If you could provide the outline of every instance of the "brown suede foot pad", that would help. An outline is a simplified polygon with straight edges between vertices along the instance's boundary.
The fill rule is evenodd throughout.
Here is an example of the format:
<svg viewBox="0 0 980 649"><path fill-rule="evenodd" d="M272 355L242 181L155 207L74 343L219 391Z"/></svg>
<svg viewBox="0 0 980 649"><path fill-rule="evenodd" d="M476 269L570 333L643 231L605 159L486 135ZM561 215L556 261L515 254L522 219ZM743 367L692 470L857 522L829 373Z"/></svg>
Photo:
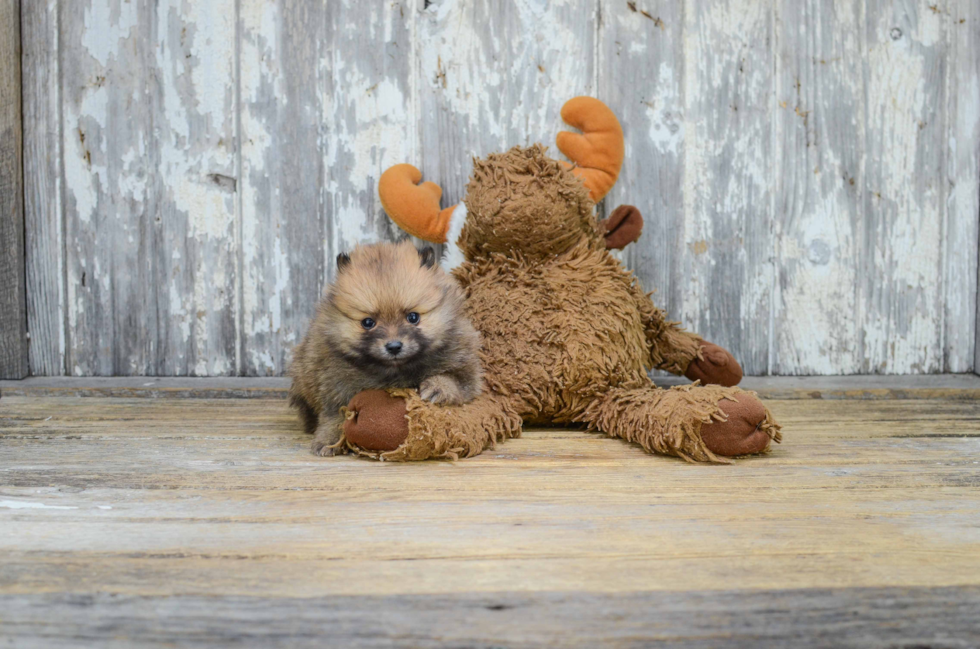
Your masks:
<svg viewBox="0 0 980 649"><path fill-rule="evenodd" d="M383 390L366 390L355 395L348 405L348 417L344 424L344 435L347 442L366 450L375 451L391 451L396 449L404 442L408 435L408 421L406 417L407 410L405 399L393 397Z"/></svg>
<svg viewBox="0 0 980 649"><path fill-rule="evenodd" d="M730 457L760 453L768 449L772 440L779 441L778 427L775 431L765 424L768 420L767 410L760 400L751 393L742 393L737 396L737 402L726 398L719 402L718 406L727 416L726 421L713 421L702 426L701 435L705 445L714 453L721 456Z"/></svg>

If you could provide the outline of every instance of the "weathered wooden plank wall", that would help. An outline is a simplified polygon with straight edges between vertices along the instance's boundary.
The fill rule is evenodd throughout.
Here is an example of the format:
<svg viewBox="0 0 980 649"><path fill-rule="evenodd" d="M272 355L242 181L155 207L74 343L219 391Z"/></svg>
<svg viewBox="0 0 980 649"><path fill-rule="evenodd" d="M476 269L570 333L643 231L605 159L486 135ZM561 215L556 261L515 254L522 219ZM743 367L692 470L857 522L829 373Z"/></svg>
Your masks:
<svg viewBox="0 0 980 649"><path fill-rule="evenodd" d="M24 136L23 151L25 228L27 271L28 326L31 333L29 352L31 373L38 375L60 375L65 373L66 332L65 321L65 259L64 226L62 206L61 137L57 0L23 2L21 12Z"/></svg>
<svg viewBox="0 0 980 649"><path fill-rule="evenodd" d="M410 161L443 186L446 205L462 198L472 156L536 141L553 142L563 101L580 93L599 96L621 115L627 138L627 165L606 204L636 203L646 214L645 236L621 255L674 317L735 352L750 374L965 372L977 365L977 258L980 182L980 12L974 0L796 0L695 2L531 0L400 0L385 3L260 0L180 1L52 0L27 4L23 14L26 199L31 369L36 374L281 374L339 252L359 241L399 237L376 201L376 179L386 165Z"/></svg>
<svg viewBox="0 0 980 649"><path fill-rule="evenodd" d="M22 156L21 83L20 0L0 0L0 378L22 379L28 372L28 349L25 280Z"/></svg>
<svg viewBox="0 0 980 649"><path fill-rule="evenodd" d="M777 24L777 102L774 112L776 182L774 212L775 237L781 244L775 254L777 303L773 318L774 372L856 373L861 371L859 295L862 215L859 184L863 158L861 135L865 130L862 115L863 87L862 0L837 3L829 8L819 0L783 4Z"/></svg>

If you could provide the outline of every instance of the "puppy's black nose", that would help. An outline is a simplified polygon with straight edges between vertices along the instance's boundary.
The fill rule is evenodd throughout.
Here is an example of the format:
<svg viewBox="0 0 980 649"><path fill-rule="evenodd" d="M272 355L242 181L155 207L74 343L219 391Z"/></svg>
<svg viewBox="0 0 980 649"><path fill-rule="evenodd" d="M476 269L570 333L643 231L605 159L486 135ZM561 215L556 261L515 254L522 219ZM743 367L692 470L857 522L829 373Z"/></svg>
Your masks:
<svg viewBox="0 0 980 649"><path fill-rule="evenodd" d="M395 356L399 354L403 347L403 343L399 341L391 341L385 344L385 348L390 355Z"/></svg>

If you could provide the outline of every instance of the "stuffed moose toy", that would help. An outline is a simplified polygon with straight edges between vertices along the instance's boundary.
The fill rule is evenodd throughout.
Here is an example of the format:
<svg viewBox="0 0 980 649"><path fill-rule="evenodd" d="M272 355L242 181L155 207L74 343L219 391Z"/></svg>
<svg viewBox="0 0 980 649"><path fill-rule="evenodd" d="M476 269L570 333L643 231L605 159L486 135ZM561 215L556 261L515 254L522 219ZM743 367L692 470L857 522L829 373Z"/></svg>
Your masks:
<svg viewBox="0 0 980 649"><path fill-rule="evenodd" d="M580 96L563 105L562 119L583 133L560 132L556 145L573 163L564 163L548 157L543 146L518 147L477 160L462 203L440 210L441 189L431 181L420 184L421 171L405 163L388 169L378 182L384 211L405 231L427 241L447 244L446 262L466 293L466 311L481 336L485 385L481 395L466 405L445 408L423 401L414 390L366 391L355 396L348 405L343 440L348 450L387 461L469 457L521 433L522 425L578 425L641 445L645 450L703 462L728 462L726 458L763 452L780 439L779 426L755 394L736 388L743 371L730 353L669 321L609 250L637 238L642 221L636 208L622 206L603 222L597 222L593 207L615 184L624 156L623 132L617 118L600 100ZM695 380L693 385L661 389L647 375L654 367Z"/></svg>

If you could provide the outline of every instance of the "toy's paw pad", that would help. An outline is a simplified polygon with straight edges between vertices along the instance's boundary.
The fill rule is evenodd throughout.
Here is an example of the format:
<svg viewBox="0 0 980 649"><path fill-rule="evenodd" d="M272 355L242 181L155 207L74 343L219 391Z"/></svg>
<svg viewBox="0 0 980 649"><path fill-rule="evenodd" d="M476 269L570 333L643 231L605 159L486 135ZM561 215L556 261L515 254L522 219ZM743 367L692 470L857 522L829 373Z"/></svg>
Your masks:
<svg viewBox="0 0 980 649"><path fill-rule="evenodd" d="M721 456L732 457L760 453L767 450L772 440L771 431L767 429L767 412L761 401L750 393L741 393L737 395L738 401L723 399L719 404L720 409L727 415L727 421L716 421L702 426L701 435L706 446L714 453Z"/></svg>
<svg viewBox="0 0 980 649"><path fill-rule="evenodd" d="M391 451L396 449L404 442L408 435L408 423L405 399L393 397L383 390L367 390L359 393L352 398L347 407L349 415L344 424L344 436L348 442L363 449L373 451Z"/></svg>
<svg viewBox="0 0 980 649"><path fill-rule="evenodd" d="M701 341L702 358L693 360L685 372L685 376L693 381L700 380L702 384L715 384L730 387L738 385L743 376L742 368L729 351L708 341Z"/></svg>
<svg viewBox="0 0 980 649"><path fill-rule="evenodd" d="M604 242L607 249L622 249L639 238L642 232L643 224L643 218L640 212L636 207L629 205L620 205L609 216L600 223L604 231Z"/></svg>
<svg viewBox="0 0 980 649"><path fill-rule="evenodd" d="M419 395L422 399L438 405L459 405L465 402L464 396L457 382L450 378L444 375L438 375L429 378L422 382L419 388Z"/></svg>

